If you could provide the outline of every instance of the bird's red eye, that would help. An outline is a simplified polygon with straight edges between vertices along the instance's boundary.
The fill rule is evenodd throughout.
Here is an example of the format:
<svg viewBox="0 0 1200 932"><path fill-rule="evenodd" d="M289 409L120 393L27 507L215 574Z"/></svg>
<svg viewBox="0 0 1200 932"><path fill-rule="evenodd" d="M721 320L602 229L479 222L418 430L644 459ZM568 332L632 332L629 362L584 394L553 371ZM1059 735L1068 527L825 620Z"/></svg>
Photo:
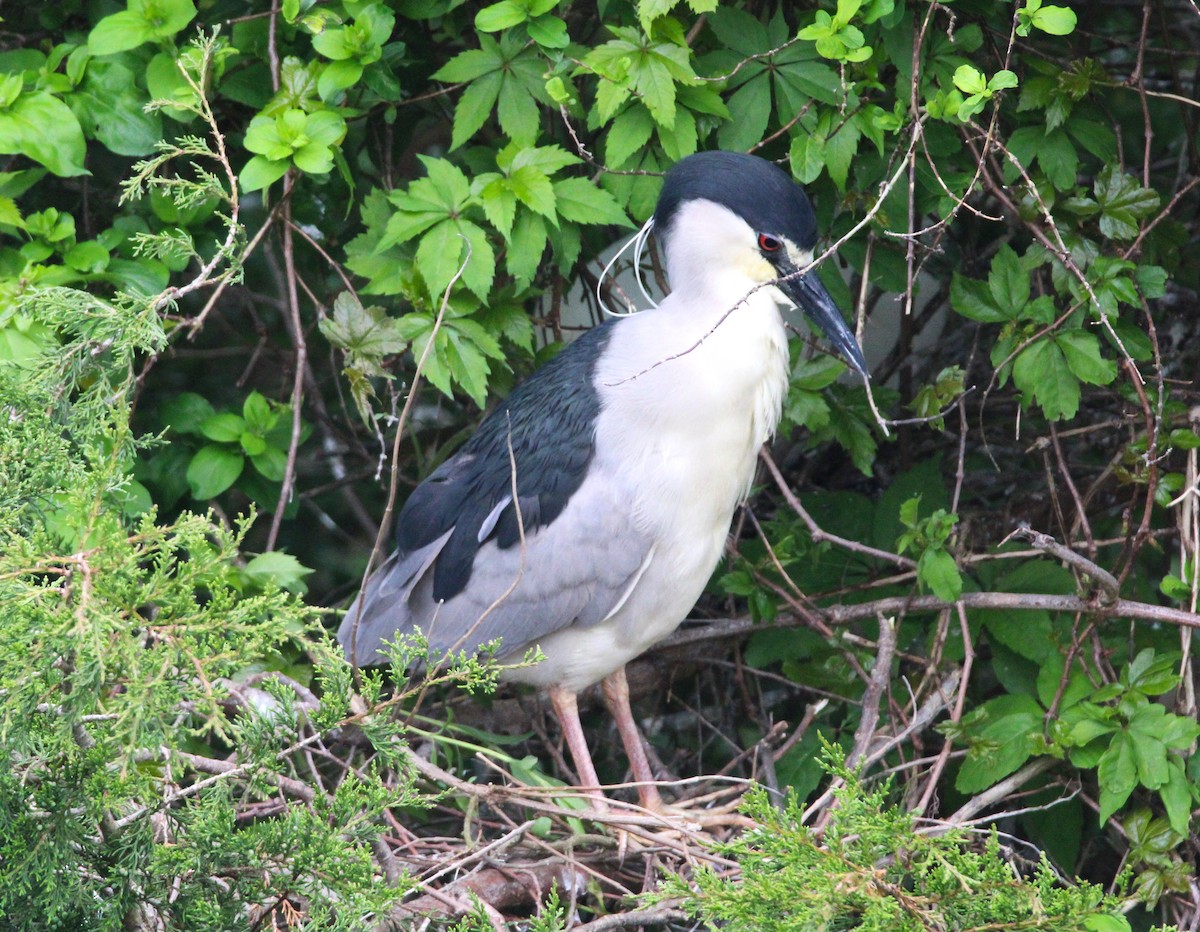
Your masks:
<svg viewBox="0 0 1200 932"><path fill-rule="evenodd" d="M758 236L758 243L762 251L767 252L775 252L781 249L782 245L780 240L768 234L760 233Z"/></svg>

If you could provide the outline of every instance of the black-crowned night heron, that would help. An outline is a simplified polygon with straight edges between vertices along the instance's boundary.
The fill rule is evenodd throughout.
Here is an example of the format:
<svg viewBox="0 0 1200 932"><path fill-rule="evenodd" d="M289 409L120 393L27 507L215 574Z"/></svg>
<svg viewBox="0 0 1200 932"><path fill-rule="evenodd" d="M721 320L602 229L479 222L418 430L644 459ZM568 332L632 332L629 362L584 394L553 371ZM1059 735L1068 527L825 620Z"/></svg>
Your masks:
<svg viewBox="0 0 1200 932"><path fill-rule="evenodd" d="M668 172L653 220L672 290L659 306L594 327L531 376L491 413L467 442L415 489L399 513L396 551L371 577L339 628L339 642L358 664L378 662L381 643L420 629L436 657L501 639L500 659L515 662L536 646L546 659L510 672L508 678L545 688L562 725L582 785L598 793L599 783L578 718L576 692L601 680L646 808L662 806L629 704L624 665L673 632L695 604L722 554L733 515L752 485L758 450L776 428L788 383L788 342L781 311L797 304L857 370L867 372L862 353L825 288L813 273L797 274L811 263L817 234L812 208L800 187L778 166L754 156L710 151L685 158Z"/></svg>

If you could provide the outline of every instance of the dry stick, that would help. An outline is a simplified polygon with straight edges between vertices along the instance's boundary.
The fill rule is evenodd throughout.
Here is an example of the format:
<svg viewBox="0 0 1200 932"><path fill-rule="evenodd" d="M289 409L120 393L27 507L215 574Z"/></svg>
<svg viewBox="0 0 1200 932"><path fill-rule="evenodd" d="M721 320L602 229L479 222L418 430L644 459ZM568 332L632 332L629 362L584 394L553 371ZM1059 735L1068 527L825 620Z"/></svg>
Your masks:
<svg viewBox="0 0 1200 932"><path fill-rule="evenodd" d="M966 608L985 608L1015 610L1040 610L1089 613L1162 622L1200 630L1200 614L1121 598L1106 607L1078 596L1054 595L1034 593L977 592L961 594L959 600ZM901 611L916 612L936 611L954 604L930 595L909 597L896 596L859 604L834 606L824 610L828 621L836 625L874 616L877 612L892 613Z"/></svg>
<svg viewBox="0 0 1200 932"><path fill-rule="evenodd" d="M215 759L177 750L165 750L160 759L170 762L172 758L179 760L197 771L213 775L226 775L242 769L242 766L230 761ZM315 791L305 782L277 774L264 774L265 778L287 794L311 803L315 798Z"/></svg>
<svg viewBox="0 0 1200 932"><path fill-rule="evenodd" d="M188 329L188 339L193 341L203 327L207 317L223 295L225 290L231 283L231 279L223 278L218 284L201 310L197 315L186 322ZM284 204L284 199L280 199L272 209L257 232L246 245L237 260L239 265L244 264L270 229Z"/></svg>
<svg viewBox="0 0 1200 932"><path fill-rule="evenodd" d="M609 915L585 924L572 927L575 932L609 932L613 930L630 928L649 925L664 925L677 921L687 921L693 919L692 914L672 909L652 909L654 910L635 911Z"/></svg>
<svg viewBox="0 0 1200 932"><path fill-rule="evenodd" d="M785 599L792 611L807 618L814 627L820 630L822 634L827 636L832 633L824 628L818 613L804 603L806 597L782 564L771 542L752 509L748 506L743 509L743 513L749 520L763 545L774 568L786 583L787 589L772 584L767 578L762 580ZM765 455L769 455L763 447Z"/></svg>
<svg viewBox="0 0 1200 932"><path fill-rule="evenodd" d="M815 543L828 542L860 554L885 561L909 570L915 570L916 562L909 558L865 545L824 531L804 508L796 495L792 492L769 451L765 447L760 450L760 458L767 468L785 500L788 504L805 523Z"/></svg>
<svg viewBox="0 0 1200 932"><path fill-rule="evenodd" d="M1118 577L1123 582L1133 568L1136 557L1149 534L1155 502L1155 492L1158 482L1158 452L1159 432L1162 425L1162 382L1160 376L1159 383L1160 390L1158 416L1152 411L1137 369L1133 362L1127 358L1125 362L1126 371L1138 377L1131 380L1144 414L1147 449L1142 455L1143 462L1147 465L1146 490L1141 519L1136 530L1127 542L1121 557L1122 565ZM1161 375L1161 360L1155 360ZM1137 501L1135 489L1133 501Z"/></svg>
<svg viewBox="0 0 1200 932"><path fill-rule="evenodd" d="M285 179L284 198L287 204L283 217L283 246L288 305L288 315L295 347L295 371L291 396L292 426L283 480L265 547L267 551L274 550L286 508L291 498L295 483L296 462L303 425L301 416L304 390L304 381L307 363L307 344L300 312L296 278L293 230L291 222L291 202L288 196L295 182L295 175L289 170Z"/></svg>
<svg viewBox="0 0 1200 932"><path fill-rule="evenodd" d="M1050 438L1055 454L1059 470L1070 494L1076 510L1076 516L1071 525L1072 531L1076 526L1083 531L1087 545L1089 555L1094 557L1096 553L1096 546L1090 522L1084 509L1082 499L1068 467L1068 463L1060 442L1060 435L1054 422L1049 423Z"/></svg>
<svg viewBox="0 0 1200 932"><path fill-rule="evenodd" d="M948 695L957 691L961 680L960 671L956 670L951 672L939 686L938 691L929 696L906 726L899 732L880 742L858 765L863 773L911 736L929 727L949 703ZM799 820L802 824L810 821L819 813L823 812L834 800L836 791L845 784L840 778L834 780L820 798L804 809Z"/></svg>
<svg viewBox="0 0 1200 932"><path fill-rule="evenodd" d="M289 216L286 221L293 231L298 234L324 259L342 281L347 291L358 300L358 293L342 266L318 243L316 239L300 226L296 224Z"/></svg>
<svg viewBox="0 0 1200 932"><path fill-rule="evenodd" d="M1052 768L1057 762L1052 758L1041 758L1028 764L1016 772L970 800L943 821L951 825L960 825L967 822L981 812L998 803L1043 772Z"/></svg>
<svg viewBox="0 0 1200 932"><path fill-rule="evenodd" d="M400 444L422 377L425 364L439 332L445 316L451 291L454 285L464 273L472 253L470 242L462 236L467 251L466 255L445 288L439 308L425 346L417 362L408 394L397 423L393 444L387 501L368 563L364 572L360 589L365 586L383 551L385 541L389 535L391 521L398 493ZM350 653L353 676L357 686L361 687L359 666L357 656L357 637L363 606L360 600L351 626Z"/></svg>
<svg viewBox="0 0 1200 932"><path fill-rule="evenodd" d="M967 688L969 684L975 654L972 646L966 612L960 602L956 607L964 644L964 659L960 672L958 690L954 708L949 721L956 723L960 721L964 710ZM942 773L951 756L954 741L947 738L933 765L927 778L925 790L913 813L918 816L925 814L928 810Z"/></svg>
<svg viewBox="0 0 1200 932"><path fill-rule="evenodd" d="M1048 553L1081 572L1094 581L1101 591L1100 605L1105 608L1111 607L1119 600L1120 584L1114 576L1089 559L1056 541L1053 537L1033 530L1027 525L1023 524L1005 538L1002 544L1014 538L1025 540L1038 549Z"/></svg>
<svg viewBox="0 0 1200 932"><path fill-rule="evenodd" d="M891 678L891 665L896 646L897 634L897 623L895 617L878 617L879 633L875 663L862 702L862 713L852 749L846 758L846 767L853 768L865 757L873 742L879 719L879 703Z"/></svg>
<svg viewBox="0 0 1200 932"><path fill-rule="evenodd" d="M974 592L961 594L956 603L946 602L932 595L894 596L863 603L832 606L821 611L828 624L844 625L857 620L874 617L877 613L892 614L900 612L935 612L960 604L969 609L999 609L1011 611L1056 611L1097 614L1166 623L1185 628L1200 629L1200 613L1123 599L1104 609L1081 597L1035 593ZM748 618L723 619L679 630L656 646L655 650L679 648L701 642L746 636L759 631L806 626L807 622L798 617L782 616L770 622L756 622Z"/></svg>

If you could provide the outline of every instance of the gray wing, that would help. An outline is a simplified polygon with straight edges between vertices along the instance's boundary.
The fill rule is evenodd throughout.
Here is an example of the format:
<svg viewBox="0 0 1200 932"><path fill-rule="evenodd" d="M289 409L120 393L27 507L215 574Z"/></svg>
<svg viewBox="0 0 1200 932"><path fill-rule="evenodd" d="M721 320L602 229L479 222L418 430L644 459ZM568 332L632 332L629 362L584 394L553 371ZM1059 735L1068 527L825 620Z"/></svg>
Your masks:
<svg viewBox="0 0 1200 932"><path fill-rule="evenodd" d="M375 662L382 642L421 629L436 652L473 649L500 638L504 655L520 652L543 636L571 624L591 625L603 620L622 603L652 557L652 539L637 528L630 491L620 487L618 478L594 468L595 427L601 405L592 375L612 333L612 323L589 331L526 381L488 417L461 450L435 470L410 496L397 519L397 551L373 576L346 615L337 637L359 664Z"/></svg>
<svg viewBox="0 0 1200 932"><path fill-rule="evenodd" d="M588 626L604 621L622 605L654 556L651 537L637 528L630 510L630 498L603 478L596 476L586 478L555 521L527 532L524 546L502 547L494 537L485 541L475 554L469 583L450 599L435 599L436 562L444 553L453 529L426 546L412 552L394 554L371 578L344 618L338 637L348 655L352 650L359 665L379 662L382 643L419 629L428 637L433 657L459 651L473 652L486 642L501 640L500 656L520 655L544 636L573 624Z"/></svg>

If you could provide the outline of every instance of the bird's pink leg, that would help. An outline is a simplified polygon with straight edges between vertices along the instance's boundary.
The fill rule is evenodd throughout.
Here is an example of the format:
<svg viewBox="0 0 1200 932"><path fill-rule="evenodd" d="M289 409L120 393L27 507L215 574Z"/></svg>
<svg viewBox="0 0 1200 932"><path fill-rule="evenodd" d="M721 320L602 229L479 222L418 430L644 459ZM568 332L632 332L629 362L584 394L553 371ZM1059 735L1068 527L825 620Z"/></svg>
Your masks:
<svg viewBox="0 0 1200 932"><path fill-rule="evenodd" d="M641 735L631 711L628 686L625 670L623 666L602 680L602 688L610 711L615 721L630 764L634 779L638 784L639 801L643 808L662 812L665 807L656 785L642 741Z"/></svg>
<svg viewBox="0 0 1200 932"><path fill-rule="evenodd" d="M600 782L594 766L578 714L576 694L559 686L553 686L548 691L548 696L561 726L575 765L581 789L595 800L598 808L607 810L607 802L600 788Z"/></svg>

